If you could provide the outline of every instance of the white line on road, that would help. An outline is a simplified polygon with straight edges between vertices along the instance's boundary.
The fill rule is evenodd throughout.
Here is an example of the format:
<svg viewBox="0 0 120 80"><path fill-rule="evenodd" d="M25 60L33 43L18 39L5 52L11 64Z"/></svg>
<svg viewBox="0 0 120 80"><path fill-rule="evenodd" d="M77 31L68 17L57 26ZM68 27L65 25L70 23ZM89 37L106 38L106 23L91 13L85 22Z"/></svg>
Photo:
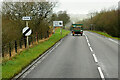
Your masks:
<svg viewBox="0 0 120 80"><path fill-rule="evenodd" d="M26 68L20 73L11 80L14 80L14 78L17 79L20 77L23 78L25 78L33 69L45 59L49 54L50 53L57 47L60 45L63 40L62 38L58 43L54 44L56 45L52 47L52 49L47 51L42 55L38 58ZM28 69L29 69L29 70L28 71Z"/></svg>
<svg viewBox="0 0 120 80"><path fill-rule="evenodd" d="M100 77L103 79L101 80L105 80L105 78L102 71L101 67L98 67L98 70L100 74Z"/></svg>
<svg viewBox="0 0 120 80"><path fill-rule="evenodd" d="M93 52L93 49L90 47L91 52Z"/></svg>
<svg viewBox="0 0 120 80"><path fill-rule="evenodd" d="M89 43L89 40L87 40L87 43Z"/></svg>
<svg viewBox="0 0 120 80"><path fill-rule="evenodd" d="M103 36L105 38L119 45L120 45L119 41L117 39L117 41L113 39ZM96 33L97 34L91 32L87 32L93 35L97 35L95 34L99 35L98 39L99 38L103 35L101 35Z"/></svg>
<svg viewBox="0 0 120 80"><path fill-rule="evenodd" d="M83 35L85 35L84 32Z"/></svg>
<svg viewBox="0 0 120 80"><path fill-rule="evenodd" d="M120 45L118 42L119 41L116 41L110 38L107 39L109 40Z"/></svg>
<svg viewBox="0 0 120 80"><path fill-rule="evenodd" d="M90 47L90 43L88 43L89 48Z"/></svg>
<svg viewBox="0 0 120 80"><path fill-rule="evenodd" d="M98 60L91 46L90 45L87 35L84 34L87 41L88 45L90 49L93 54L92 54L94 59L97 64L98 64ZM104 74L103 73L101 67L97 66L99 67L97 67L100 74L101 79L104 80L105 80Z"/></svg>
<svg viewBox="0 0 120 80"><path fill-rule="evenodd" d="M88 38L85 34L87 41L88 39Z"/></svg>
<svg viewBox="0 0 120 80"><path fill-rule="evenodd" d="M96 63L98 62L97 58L95 54L93 54L94 59Z"/></svg>
<svg viewBox="0 0 120 80"><path fill-rule="evenodd" d="M89 43L88 37L84 34L87 41Z"/></svg>

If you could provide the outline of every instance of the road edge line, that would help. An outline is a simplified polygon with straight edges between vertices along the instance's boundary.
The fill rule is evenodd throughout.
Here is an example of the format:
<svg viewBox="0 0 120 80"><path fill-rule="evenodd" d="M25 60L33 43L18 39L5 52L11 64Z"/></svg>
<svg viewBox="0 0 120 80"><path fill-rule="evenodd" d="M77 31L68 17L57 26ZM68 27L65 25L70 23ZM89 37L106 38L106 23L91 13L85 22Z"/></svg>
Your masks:
<svg viewBox="0 0 120 80"><path fill-rule="evenodd" d="M101 67L98 67L98 70L102 79L103 80L105 80L104 74L103 73Z"/></svg>
<svg viewBox="0 0 120 80"><path fill-rule="evenodd" d="M120 45L120 44L119 40L111 38L105 36L94 32L89 31L87 32L93 35L95 34L99 35L99 36L104 38L117 44Z"/></svg>
<svg viewBox="0 0 120 80"><path fill-rule="evenodd" d="M20 77L22 77L29 70L40 60L45 56L47 55L47 53L51 53L56 48L56 44L58 48L58 45L60 45L62 41L64 40L69 34L66 35L65 37L62 38L57 42L50 48L37 58L25 68L22 71L11 79L11 80L14 80L15 79L15 80L19 80ZM59 43L59 44L58 43ZM57 44L58 44L58 45Z"/></svg>

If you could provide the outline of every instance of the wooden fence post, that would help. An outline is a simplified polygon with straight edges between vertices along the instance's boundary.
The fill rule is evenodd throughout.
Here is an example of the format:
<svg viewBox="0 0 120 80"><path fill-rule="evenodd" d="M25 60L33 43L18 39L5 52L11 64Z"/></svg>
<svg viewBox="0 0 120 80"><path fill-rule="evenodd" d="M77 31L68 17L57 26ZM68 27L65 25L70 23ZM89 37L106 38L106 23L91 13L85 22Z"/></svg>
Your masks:
<svg viewBox="0 0 120 80"><path fill-rule="evenodd" d="M19 40L20 49L22 49L22 40Z"/></svg>
<svg viewBox="0 0 120 80"><path fill-rule="evenodd" d="M11 58L11 43L9 41L9 55Z"/></svg>
<svg viewBox="0 0 120 80"><path fill-rule="evenodd" d="M4 57L4 46L2 46L2 57Z"/></svg>
<svg viewBox="0 0 120 80"><path fill-rule="evenodd" d="M33 37L31 35L31 41L33 46Z"/></svg>
<svg viewBox="0 0 120 80"><path fill-rule="evenodd" d="M28 40L30 46L31 44L31 37L29 37L29 42Z"/></svg>
<svg viewBox="0 0 120 80"><path fill-rule="evenodd" d="M15 51L17 54L17 41L15 39Z"/></svg>
<svg viewBox="0 0 120 80"><path fill-rule="evenodd" d="M41 35L41 40L42 38L42 33Z"/></svg>
<svg viewBox="0 0 120 80"><path fill-rule="evenodd" d="M47 37L49 37L49 31L47 31Z"/></svg>
<svg viewBox="0 0 120 80"><path fill-rule="evenodd" d="M26 37L24 35L24 41L25 49L27 46L26 41Z"/></svg>

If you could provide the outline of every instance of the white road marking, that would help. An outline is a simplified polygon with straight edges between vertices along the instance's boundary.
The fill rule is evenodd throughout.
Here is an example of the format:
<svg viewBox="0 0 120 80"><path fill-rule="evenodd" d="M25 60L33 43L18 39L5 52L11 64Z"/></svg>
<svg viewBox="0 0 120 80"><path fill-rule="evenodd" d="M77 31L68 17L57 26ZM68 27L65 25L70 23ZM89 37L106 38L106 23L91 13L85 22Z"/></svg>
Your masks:
<svg viewBox="0 0 120 80"><path fill-rule="evenodd" d="M103 36L104 38L109 40L119 45L120 45L119 41L114 40L110 38ZM96 33L99 37L98 37L99 39L102 35ZM95 33L88 32L89 33L93 35L95 35Z"/></svg>
<svg viewBox="0 0 120 80"><path fill-rule="evenodd" d="M49 53L51 53L54 49L57 48L61 43L63 40L62 38L58 43L56 43L56 45L51 50L46 51L43 55L41 55L41 57L38 58L38 59L36 59L36 61L31 64L32 65L32 64L34 64L33 66L27 71L25 73L23 73L23 75L21 76L21 78L24 78L40 63L49 55ZM15 78L17 78L19 75L18 75ZM39 60L38 62L37 60ZM37 61L37 63L35 63ZM22 74L22 73L19 73ZM41 58L41 59L40 59ZM39 59L40 59L40 60ZM34 63L35 63L35 64ZM27 69L27 68L26 68ZM22 71L23 72L23 71Z"/></svg>
<svg viewBox="0 0 120 80"><path fill-rule="evenodd" d="M89 42L88 37L84 34L87 41L88 44Z"/></svg>
<svg viewBox="0 0 120 80"><path fill-rule="evenodd" d="M91 46L89 42L88 37L85 35L88 45L92 53L93 51L93 49L89 46Z"/></svg>
<svg viewBox="0 0 120 80"><path fill-rule="evenodd" d="M83 35L85 35L84 32Z"/></svg>
<svg viewBox="0 0 120 80"><path fill-rule="evenodd" d="M107 39L115 43L119 44L118 41L116 41L110 38Z"/></svg>
<svg viewBox="0 0 120 80"><path fill-rule="evenodd" d="M96 63L98 62L97 58L95 54L93 54L94 59Z"/></svg>
<svg viewBox="0 0 120 80"><path fill-rule="evenodd" d="M92 47L91 47L87 36L85 34L85 37L87 41L88 45L90 49L93 54L92 54L94 59L97 64L98 64L98 60L94 52L93 51ZM101 67L98 67L98 70L100 74L101 79L104 80L105 80L104 74L103 73Z"/></svg>
<svg viewBox="0 0 120 80"><path fill-rule="evenodd" d="M100 77L103 79L101 80L105 80L104 74L103 73L101 67L98 67L98 70L100 74Z"/></svg>
<svg viewBox="0 0 120 80"><path fill-rule="evenodd" d="M87 41L88 39L88 37L86 36Z"/></svg>
<svg viewBox="0 0 120 80"><path fill-rule="evenodd" d="M86 40L88 40L87 36L85 35Z"/></svg>
<svg viewBox="0 0 120 80"><path fill-rule="evenodd" d="M90 43L88 43L89 48L90 47Z"/></svg>
<svg viewBox="0 0 120 80"><path fill-rule="evenodd" d="M93 52L93 49L90 47L91 52Z"/></svg>
<svg viewBox="0 0 120 80"><path fill-rule="evenodd" d="M87 40L87 43L89 43L89 40Z"/></svg>

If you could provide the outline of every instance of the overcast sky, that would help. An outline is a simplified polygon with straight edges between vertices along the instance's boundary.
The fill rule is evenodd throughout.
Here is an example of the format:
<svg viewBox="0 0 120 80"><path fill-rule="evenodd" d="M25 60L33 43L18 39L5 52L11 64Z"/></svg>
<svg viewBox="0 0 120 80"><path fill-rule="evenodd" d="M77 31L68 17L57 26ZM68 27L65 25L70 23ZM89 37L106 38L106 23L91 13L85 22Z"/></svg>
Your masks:
<svg viewBox="0 0 120 80"><path fill-rule="evenodd" d="M65 10L70 14L87 14L94 11L100 11L100 10L105 8L108 9L114 6L117 7L118 5L118 3L120 0L49 0L52 1L57 1L58 2L58 6L54 9L54 12L57 12L61 10L64 11ZM1 1L2 1L4 0L0 0Z"/></svg>
<svg viewBox="0 0 120 80"><path fill-rule="evenodd" d="M105 8L108 9L114 6L116 6L117 7L119 0L56 0L59 2L58 6L53 10L56 12L57 12L61 10L65 11L63 10L65 10L70 14L88 14L90 12L96 11L100 11L100 10Z"/></svg>

